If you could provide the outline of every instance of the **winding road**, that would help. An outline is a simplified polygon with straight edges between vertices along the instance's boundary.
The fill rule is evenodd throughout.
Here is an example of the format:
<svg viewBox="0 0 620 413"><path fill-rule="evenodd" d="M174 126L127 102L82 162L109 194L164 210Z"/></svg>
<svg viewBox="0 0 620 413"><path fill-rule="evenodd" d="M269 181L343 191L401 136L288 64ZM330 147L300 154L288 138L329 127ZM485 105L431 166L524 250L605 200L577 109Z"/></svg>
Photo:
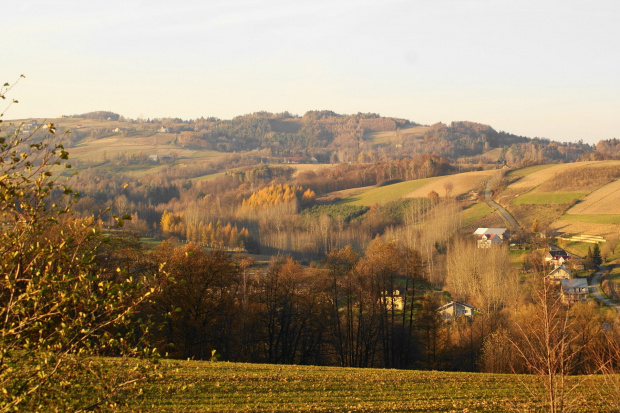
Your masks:
<svg viewBox="0 0 620 413"><path fill-rule="evenodd" d="M520 230L521 227L516 220L507 210L497 203L491 199L490 192L490 188L491 180L486 182L485 193L485 201L491 206L499 212L502 216L511 226L513 231Z"/></svg>
<svg viewBox="0 0 620 413"><path fill-rule="evenodd" d="M605 272L607 268L604 266L599 266L599 270L593 275L591 282L589 286L590 291L594 296L596 300L608 306L616 309L620 314L620 305L610 300L603 297L599 289L599 284L601 276Z"/></svg>

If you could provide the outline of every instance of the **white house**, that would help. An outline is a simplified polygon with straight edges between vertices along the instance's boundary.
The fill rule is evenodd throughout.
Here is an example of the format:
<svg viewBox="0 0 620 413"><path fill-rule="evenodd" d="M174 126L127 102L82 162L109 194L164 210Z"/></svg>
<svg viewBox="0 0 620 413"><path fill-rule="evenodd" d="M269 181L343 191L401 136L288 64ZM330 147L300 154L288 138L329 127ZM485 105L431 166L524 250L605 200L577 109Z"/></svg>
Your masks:
<svg viewBox="0 0 620 413"><path fill-rule="evenodd" d="M477 239L478 248L490 248L491 246L500 245L502 244L504 240L508 240L510 237L510 231L506 228L478 228L474 233Z"/></svg>
<svg viewBox="0 0 620 413"><path fill-rule="evenodd" d="M457 301L451 301L441 307L437 310L441 316L444 321L451 321L456 319L461 316L464 316L469 319L473 319L475 307L463 302Z"/></svg>

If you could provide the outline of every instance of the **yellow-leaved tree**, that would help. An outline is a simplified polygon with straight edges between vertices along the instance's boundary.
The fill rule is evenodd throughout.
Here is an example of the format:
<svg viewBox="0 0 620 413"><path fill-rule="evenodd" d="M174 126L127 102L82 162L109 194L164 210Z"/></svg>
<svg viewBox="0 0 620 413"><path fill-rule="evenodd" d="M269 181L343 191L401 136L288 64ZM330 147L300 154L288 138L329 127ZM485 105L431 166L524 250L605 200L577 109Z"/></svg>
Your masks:
<svg viewBox="0 0 620 413"><path fill-rule="evenodd" d="M136 367L149 365L127 356L150 355L149 347L142 340L144 333L141 323L134 322L132 314L152 292L142 279L132 276L129 269L114 265L120 253L113 248L114 242L95 225L96 219L75 219L71 217L71 208L78 195L70 189L64 174L69 170L68 155L56 136L53 123L25 134L22 126L3 123L0 116L0 412L15 411L79 411L114 405L124 401L129 390L138 386L145 374ZM5 84L0 90L0 97L4 98L13 85ZM112 362L96 356L100 355L121 357Z"/></svg>

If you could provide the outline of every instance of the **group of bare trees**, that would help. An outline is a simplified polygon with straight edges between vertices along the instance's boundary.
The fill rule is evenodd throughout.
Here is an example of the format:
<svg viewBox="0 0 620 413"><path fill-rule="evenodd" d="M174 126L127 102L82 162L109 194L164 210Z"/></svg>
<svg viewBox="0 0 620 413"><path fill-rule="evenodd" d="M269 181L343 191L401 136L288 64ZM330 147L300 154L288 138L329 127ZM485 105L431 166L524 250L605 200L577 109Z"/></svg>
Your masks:
<svg viewBox="0 0 620 413"><path fill-rule="evenodd" d="M390 367L394 368L439 367L447 364L446 355L449 347L444 325L436 311L439 303L434 294L430 294L425 262L421 253L393 242L377 239L371 243L363 256L348 247L331 251L322 268L304 267L289 257L275 258L265 267L253 265L246 259L236 258L220 251L208 252L194 245L174 246L166 242L149 254L152 266L163 265L169 276L158 285L162 292L152 302L142 308L142 316L153 318L160 327L153 334L160 350L174 357L210 359L214 350L227 360L280 363L305 363L363 367Z"/></svg>

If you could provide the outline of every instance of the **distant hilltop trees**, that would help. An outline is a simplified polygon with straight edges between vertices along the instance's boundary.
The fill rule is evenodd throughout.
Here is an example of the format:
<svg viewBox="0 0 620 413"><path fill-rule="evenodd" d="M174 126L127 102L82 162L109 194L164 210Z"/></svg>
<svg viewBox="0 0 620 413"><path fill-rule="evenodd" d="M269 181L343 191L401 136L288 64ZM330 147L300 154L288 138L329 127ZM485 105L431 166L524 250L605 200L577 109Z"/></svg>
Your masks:
<svg viewBox="0 0 620 413"><path fill-rule="evenodd" d="M196 119L164 118L131 120L111 111L96 111L72 116L77 118L108 121L125 121L131 124L138 123L153 125L154 130L175 135L175 144L183 148L215 150L221 152L237 153L260 150L268 157L284 159L294 157L314 158L320 163L357 162L372 163L386 159L399 159L404 156L431 154L466 163L491 163L521 166L532 164L566 162L588 159L607 159L620 157L620 147L618 139L601 141L595 146L580 142L559 142L541 138L531 138L496 130L491 126L469 121L456 121L449 124L440 123L424 126L406 119L387 117L374 113L340 114L327 110L307 111L302 117L288 112L272 113L263 111L239 116L226 120L215 117L203 117ZM102 137L110 134L102 128L97 128ZM144 132L132 131L132 135L147 133L146 128Z"/></svg>
<svg viewBox="0 0 620 413"><path fill-rule="evenodd" d="M95 111L82 114L71 115L71 117L76 118L90 119L99 120L103 120L118 121L122 118L119 114L109 111Z"/></svg>

